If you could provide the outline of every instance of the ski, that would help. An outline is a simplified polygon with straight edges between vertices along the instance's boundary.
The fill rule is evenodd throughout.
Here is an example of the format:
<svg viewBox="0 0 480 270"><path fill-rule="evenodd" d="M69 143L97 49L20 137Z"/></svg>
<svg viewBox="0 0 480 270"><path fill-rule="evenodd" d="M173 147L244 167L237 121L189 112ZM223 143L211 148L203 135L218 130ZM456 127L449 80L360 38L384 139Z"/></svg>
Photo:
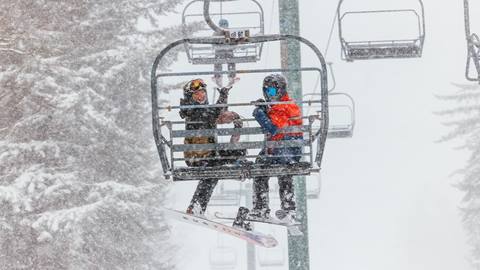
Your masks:
<svg viewBox="0 0 480 270"><path fill-rule="evenodd" d="M298 227L302 224L297 222L295 223L291 223L282 221L276 218L262 219L250 217L244 220L246 221L255 222L269 224L287 227L287 229L291 235L299 235L297 236L303 235L303 234ZM229 215L225 215L219 212L215 212L214 215L215 218L223 220L229 220L233 221L235 220L235 216L234 215L230 216Z"/></svg>
<svg viewBox="0 0 480 270"><path fill-rule="evenodd" d="M248 231L240 229L225 225L221 223L210 220L203 216L196 216L187 214L183 212L167 208L163 208L165 215L170 218L194 225L198 225L207 228L223 233L239 238L251 243L268 248L276 247L278 243L276 239L270 235L267 235L259 232L253 231Z"/></svg>

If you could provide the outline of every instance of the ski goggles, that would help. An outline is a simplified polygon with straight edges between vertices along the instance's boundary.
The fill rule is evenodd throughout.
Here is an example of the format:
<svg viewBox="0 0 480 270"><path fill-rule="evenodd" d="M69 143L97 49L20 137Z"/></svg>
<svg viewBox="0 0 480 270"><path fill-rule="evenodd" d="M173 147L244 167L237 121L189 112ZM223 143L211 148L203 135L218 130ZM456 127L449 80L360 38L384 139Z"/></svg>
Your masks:
<svg viewBox="0 0 480 270"><path fill-rule="evenodd" d="M202 89L205 89L207 85L206 85L204 81L200 79L195 79L190 82L190 87L189 85L190 90L195 91Z"/></svg>
<svg viewBox="0 0 480 270"><path fill-rule="evenodd" d="M264 90L266 94L270 97L273 97L277 95L278 91L278 89L272 86L270 86L268 87Z"/></svg>

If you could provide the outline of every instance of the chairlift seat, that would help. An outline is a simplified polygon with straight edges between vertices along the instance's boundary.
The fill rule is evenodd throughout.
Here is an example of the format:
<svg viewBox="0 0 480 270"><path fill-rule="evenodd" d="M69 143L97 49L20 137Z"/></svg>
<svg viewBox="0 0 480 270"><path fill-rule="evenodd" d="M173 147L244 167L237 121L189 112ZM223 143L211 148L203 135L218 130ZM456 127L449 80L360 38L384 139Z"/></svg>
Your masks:
<svg viewBox="0 0 480 270"><path fill-rule="evenodd" d="M329 127L328 136L330 138L349 138L353 137L353 125L332 125Z"/></svg>
<svg viewBox="0 0 480 270"><path fill-rule="evenodd" d="M187 45L188 51L187 55L189 60L192 64L201 65L227 64L230 63L254 63L259 61L261 56L261 45L257 44L240 44L236 46L223 46L215 45L203 46Z"/></svg>
<svg viewBox="0 0 480 270"><path fill-rule="evenodd" d="M422 48L421 44L419 40L413 40L411 41L387 41L365 42L345 42L345 57L347 61L360 60L374 59L395 58L412 58L421 57L422 53Z"/></svg>
<svg viewBox="0 0 480 270"><path fill-rule="evenodd" d="M172 172L174 181L186 181L204 179L245 179L263 176L274 177L285 175L309 175L313 172L317 172L320 170L312 168L311 163L305 162L293 163L295 164L283 165L278 164L272 165L250 164L241 166L237 165L227 165L212 167L178 167Z"/></svg>

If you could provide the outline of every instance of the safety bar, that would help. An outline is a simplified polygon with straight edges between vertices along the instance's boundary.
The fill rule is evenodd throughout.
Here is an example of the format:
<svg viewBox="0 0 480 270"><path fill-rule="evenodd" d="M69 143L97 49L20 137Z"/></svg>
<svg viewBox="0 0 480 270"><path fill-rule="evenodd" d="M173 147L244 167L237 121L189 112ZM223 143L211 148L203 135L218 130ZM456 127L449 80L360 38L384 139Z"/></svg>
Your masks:
<svg viewBox="0 0 480 270"><path fill-rule="evenodd" d="M177 152L193 151L208 150L231 150L254 149L260 149L265 147L270 148L293 147L301 147L310 145L310 140L300 140L273 141L242 142L232 143L201 144L174 144L172 147L172 151Z"/></svg>
<svg viewBox="0 0 480 270"><path fill-rule="evenodd" d="M214 129L187 130L171 130L171 136L175 138L182 137L205 136L212 136L216 135L220 136L237 135L237 134L246 135L265 134L261 127L245 127L240 129L238 128ZM310 127L305 125L303 126L294 126L283 128L278 131L279 133L308 132L310 131Z"/></svg>

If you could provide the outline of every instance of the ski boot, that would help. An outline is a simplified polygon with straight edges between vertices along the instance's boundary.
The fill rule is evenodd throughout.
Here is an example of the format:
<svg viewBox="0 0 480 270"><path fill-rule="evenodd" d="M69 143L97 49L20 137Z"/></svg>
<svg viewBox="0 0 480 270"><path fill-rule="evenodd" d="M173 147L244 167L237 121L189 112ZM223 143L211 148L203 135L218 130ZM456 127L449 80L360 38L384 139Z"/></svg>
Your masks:
<svg viewBox="0 0 480 270"><path fill-rule="evenodd" d="M199 203L194 203L189 205L186 211L187 214L195 216L204 216L204 212L201 207Z"/></svg>
<svg viewBox="0 0 480 270"><path fill-rule="evenodd" d="M271 219L270 213L270 209L267 208L259 209L254 208L249 212L248 217L249 219L262 221L262 220L266 221Z"/></svg>
<svg viewBox="0 0 480 270"><path fill-rule="evenodd" d="M299 223L296 218L296 211L294 210L284 210L280 209L275 212L275 216L281 221L292 225L300 224Z"/></svg>
<svg viewBox="0 0 480 270"><path fill-rule="evenodd" d="M238 211L237 215L232 225L232 227L243 229L247 231L249 231L253 230L253 227L251 223L245 220L249 217L248 216L249 210L248 209L244 207L240 207Z"/></svg>

